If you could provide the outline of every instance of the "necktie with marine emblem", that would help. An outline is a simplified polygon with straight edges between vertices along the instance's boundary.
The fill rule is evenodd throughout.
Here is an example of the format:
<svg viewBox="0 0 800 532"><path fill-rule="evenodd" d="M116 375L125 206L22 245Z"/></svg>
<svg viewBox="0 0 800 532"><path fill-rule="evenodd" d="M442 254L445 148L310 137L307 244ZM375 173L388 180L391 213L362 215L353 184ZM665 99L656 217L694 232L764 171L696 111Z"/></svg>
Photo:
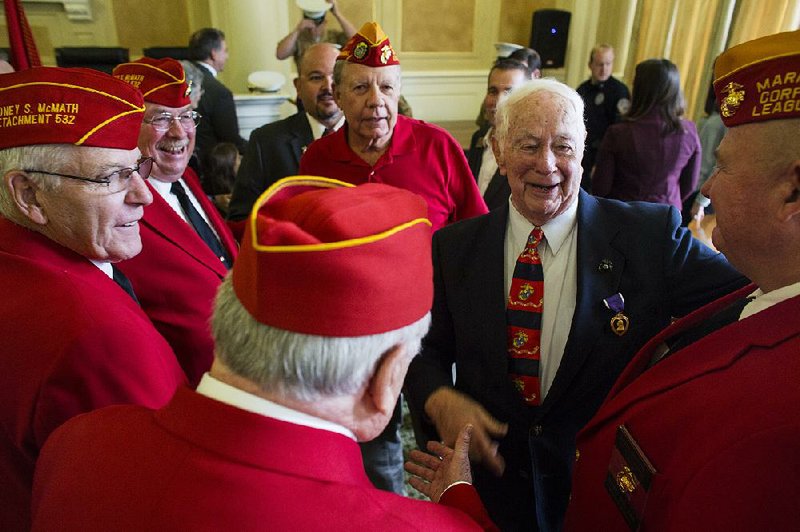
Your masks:
<svg viewBox="0 0 800 532"><path fill-rule="evenodd" d="M537 247L544 236L541 227L534 227L529 236L525 248L518 258L515 266L507 304L507 345L509 357L509 374L512 381L528 405L540 405L540 342L544 287L543 270Z"/></svg>

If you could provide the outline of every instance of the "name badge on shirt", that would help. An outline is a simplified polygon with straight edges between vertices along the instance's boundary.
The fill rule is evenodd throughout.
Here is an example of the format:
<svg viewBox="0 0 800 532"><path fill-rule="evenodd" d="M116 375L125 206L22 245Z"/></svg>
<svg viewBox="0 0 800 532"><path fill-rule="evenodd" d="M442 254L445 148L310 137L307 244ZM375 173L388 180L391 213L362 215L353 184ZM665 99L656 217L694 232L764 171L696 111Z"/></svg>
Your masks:
<svg viewBox="0 0 800 532"><path fill-rule="evenodd" d="M604 485L609 494L631 530L638 530L643 518L649 492L653 478L657 472L625 425L620 425L617 430L615 442Z"/></svg>

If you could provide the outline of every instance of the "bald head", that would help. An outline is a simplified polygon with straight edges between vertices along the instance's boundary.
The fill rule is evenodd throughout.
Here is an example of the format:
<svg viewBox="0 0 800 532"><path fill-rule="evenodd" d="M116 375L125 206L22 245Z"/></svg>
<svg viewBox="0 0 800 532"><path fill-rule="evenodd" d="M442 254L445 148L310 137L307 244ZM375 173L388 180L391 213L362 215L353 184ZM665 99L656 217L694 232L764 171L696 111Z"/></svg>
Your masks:
<svg viewBox="0 0 800 532"><path fill-rule="evenodd" d="M327 127L332 127L341 119L341 112L333 97L333 70L339 51L335 46L327 43L320 43L309 47L303 55L298 65L298 76L294 82L297 93L306 111L314 118Z"/></svg>

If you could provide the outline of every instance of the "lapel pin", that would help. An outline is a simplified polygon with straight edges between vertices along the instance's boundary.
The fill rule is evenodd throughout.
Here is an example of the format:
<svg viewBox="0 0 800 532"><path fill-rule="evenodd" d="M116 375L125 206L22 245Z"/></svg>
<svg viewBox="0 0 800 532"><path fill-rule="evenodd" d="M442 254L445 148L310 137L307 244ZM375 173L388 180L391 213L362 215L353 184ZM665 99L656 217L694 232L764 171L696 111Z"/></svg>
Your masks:
<svg viewBox="0 0 800 532"><path fill-rule="evenodd" d="M602 259L598 266L598 271L602 273L607 273L612 271L613 269L613 264L611 260L609 259Z"/></svg>
<svg viewBox="0 0 800 532"><path fill-rule="evenodd" d="M621 293L617 293L603 300L605 306L615 314L610 321L610 325L612 332L618 336L623 336L628 331L630 320L624 313L624 298Z"/></svg>

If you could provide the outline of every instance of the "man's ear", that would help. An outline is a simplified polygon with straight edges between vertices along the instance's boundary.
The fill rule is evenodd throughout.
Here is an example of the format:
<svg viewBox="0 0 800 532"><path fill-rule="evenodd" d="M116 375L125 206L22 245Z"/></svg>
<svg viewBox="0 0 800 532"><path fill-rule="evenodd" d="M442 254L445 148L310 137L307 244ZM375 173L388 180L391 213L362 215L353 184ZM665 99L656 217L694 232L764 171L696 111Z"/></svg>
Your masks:
<svg viewBox="0 0 800 532"><path fill-rule="evenodd" d="M368 394L372 399L374 409L386 416L391 416L403 385L411 358L407 355L405 347L401 345L396 345L383 354L380 359L368 387Z"/></svg>
<svg viewBox="0 0 800 532"><path fill-rule="evenodd" d="M499 144L495 136L492 134L491 139L492 149L497 163L498 165L498 169L501 175L507 175L505 162L505 158L501 153Z"/></svg>
<svg viewBox="0 0 800 532"><path fill-rule="evenodd" d="M784 202L779 212L779 217L780 221L788 221L800 214L800 158L791 163L786 175L785 180L782 186L784 190Z"/></svg>
<svg viewBox="0 0 800 532"><path fill-rule="evenodd" d="M4 177L4 183L8 190L12 200L22 214L36 224L41 225L46 225L48 221L46 213L38 201L37 194L39 187L26 173L20 170L10 170Z"/></svg>
<svg viewBox="0 0 800 532"><path fill-rule="evenodd" d="M298 94L298 100L299 98L299 80L300 80L299 76L300 76L298 72L298 76L293 80L293 84L295 89Z"/></svg>

